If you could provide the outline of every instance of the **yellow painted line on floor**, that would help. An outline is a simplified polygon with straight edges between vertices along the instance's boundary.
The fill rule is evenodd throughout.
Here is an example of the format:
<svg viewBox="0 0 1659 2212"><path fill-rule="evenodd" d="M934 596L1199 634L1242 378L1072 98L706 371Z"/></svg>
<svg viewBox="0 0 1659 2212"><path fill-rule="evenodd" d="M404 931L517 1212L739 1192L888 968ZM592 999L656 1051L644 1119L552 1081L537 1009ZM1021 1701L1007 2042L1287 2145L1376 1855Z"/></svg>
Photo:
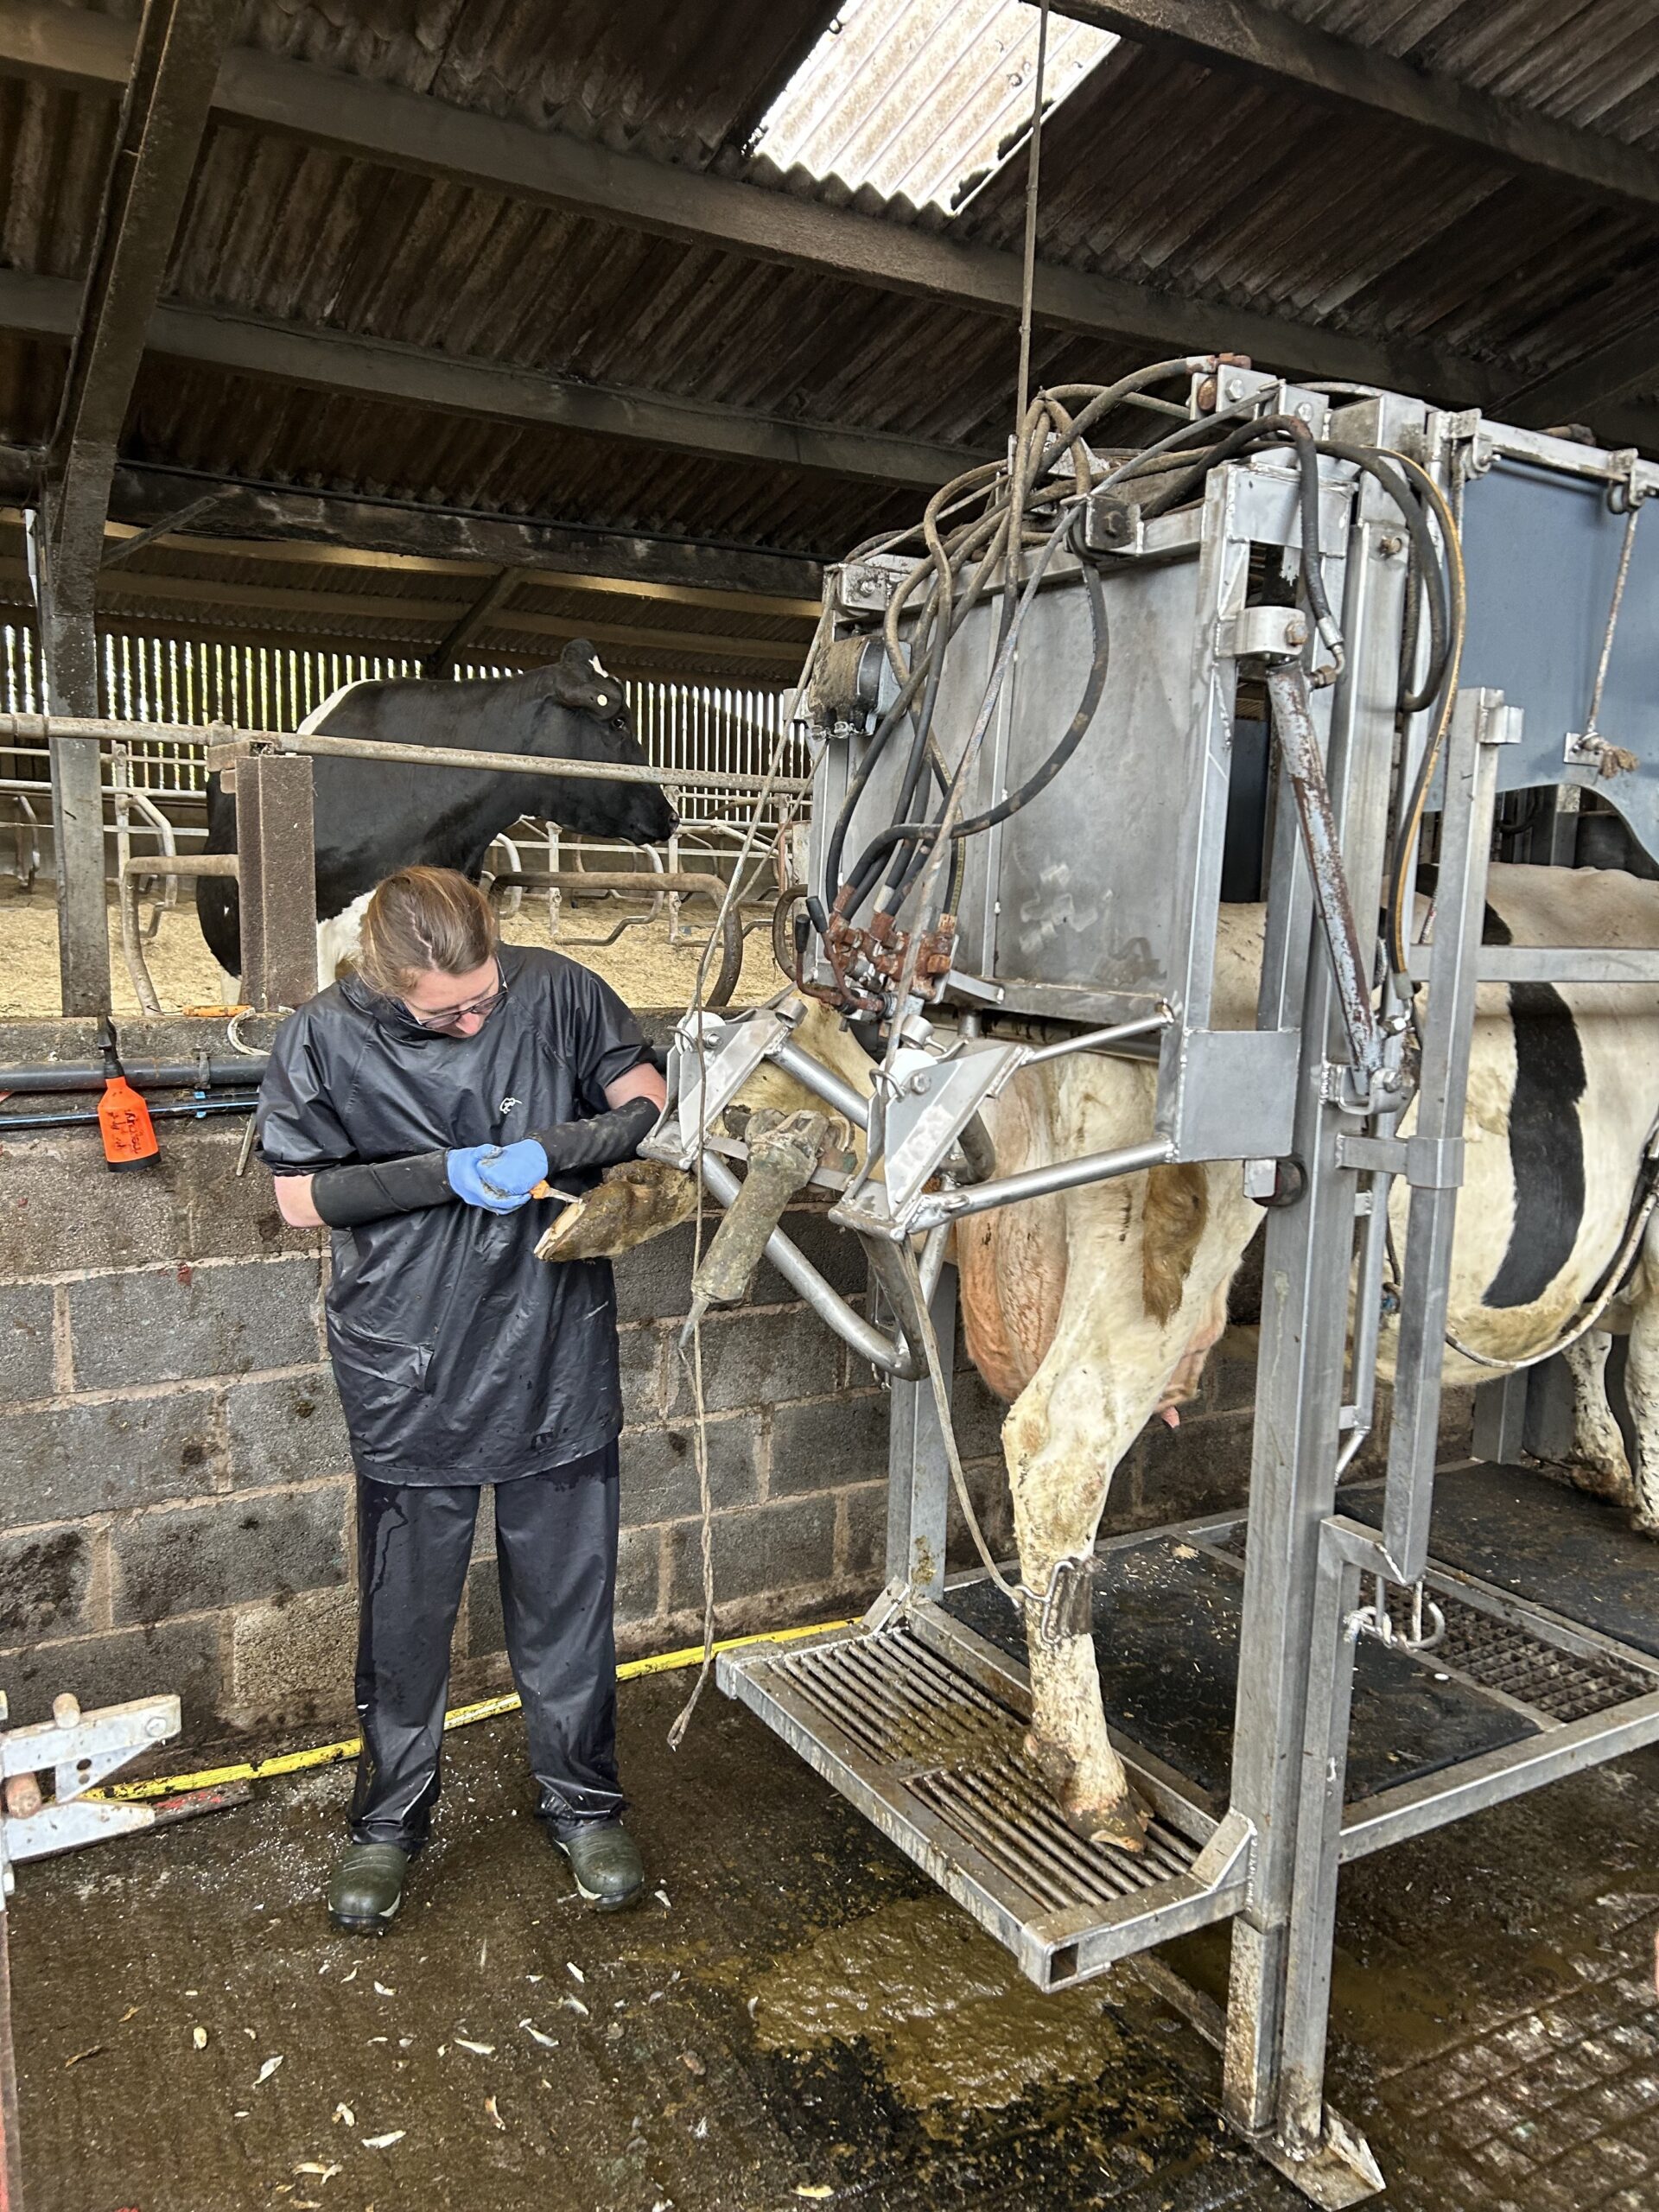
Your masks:
<svg viewBox="0 0 1659 2212"><path fill-rule="evenodd" d="M162 1798L240 1781L269 1779L357 1758L361 1739L354 1738L275 1756L257 1763L244 1762L184 1775L153 1777L81 1792L83 1799L137 1802ZM616 1670L620 1682L687 1669L702 1662L703 1647L696 1645L623 1662ZM711 1649L717 1654L763 1643L789 1642L824 1634L852 1625L849 1621L834 1621L793 1628L752 1633L716 1641ZM444 1732L519 1710L520 1700L514 1693L450 1709L444 1716Z"/></svg>

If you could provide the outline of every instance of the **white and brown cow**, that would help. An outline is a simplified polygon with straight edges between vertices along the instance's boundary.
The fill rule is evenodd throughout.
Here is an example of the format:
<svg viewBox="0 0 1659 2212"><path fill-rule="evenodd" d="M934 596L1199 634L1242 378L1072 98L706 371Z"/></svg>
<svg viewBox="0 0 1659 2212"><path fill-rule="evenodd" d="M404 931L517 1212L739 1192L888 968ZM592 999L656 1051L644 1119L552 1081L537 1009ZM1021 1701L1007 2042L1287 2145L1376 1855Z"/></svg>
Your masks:
<svg viewBox="0 0 1659 2212"><path fill-rule="evenodd" d="M1012 1404L1003 1430L1021 1573L1027 1588L1046 1588L1056 1562L1090 1552L1116 1469L1147 1421L1190 1396L1225 1320L1228 1289L1262 1215L1244 1195L1237 1163L1169 1166L988 1212L958 1226L957 1249L967 1346L989 1386ZM1452 1263L1450 1334L1505 1368L1543 1356L1572 1325L1624 1238L1659 1103L1659 990L1639 986L1482 988L1469 1077L1465 1171ZM1155 1071L1129 1061L1080 1054L1024 1071L986 1112L1000 1173L1141 1142L1153 1134ZM1107 1736L1091 1638L1030 1643L1033 1717L1027 1746L1075 1829L1136 1849L1146 1820ZM1600 1387L1609 1337L1591 1338L1576 1357L1580 1446L1592 1486L1632 1506L1638 1526L1659 1534L1659 1227L1608 1324L1630 1329L1628 1394L1638 1451L1633 1476ZM1494 868L1490 880L1487 937L1519 944L1659 947L1659 886L1612 872ZM1213 1015L1224 1027L1254 1022L1263 910L1223 909ZM851 1076L859 1071L852 1041L818 1015L801 1039ZM1447 1350L1447 1376L1465 1381L1490 1371Z"/></svg>

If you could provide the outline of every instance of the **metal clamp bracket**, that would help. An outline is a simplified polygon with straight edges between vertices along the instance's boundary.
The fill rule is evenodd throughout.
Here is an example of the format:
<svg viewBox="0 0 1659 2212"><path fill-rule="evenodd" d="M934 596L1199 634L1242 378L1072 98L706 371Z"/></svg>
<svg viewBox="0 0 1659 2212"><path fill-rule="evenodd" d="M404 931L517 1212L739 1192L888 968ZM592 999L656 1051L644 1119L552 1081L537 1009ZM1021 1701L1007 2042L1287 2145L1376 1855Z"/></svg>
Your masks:
<svg viewBox="0 0 1659 2212"><path fill-rule="evenodd" d="M1295 659L1307 643L1309 629L1306 615L1300 607L1275 605L1255 605L1247 607L1219 625L1218 641L1222 656L1237 658L1257 658L1281 660Z"/></svg>
<svg viewBox="0 0 1659 2212"><path fill-rule="evenodd" d="M766 1058L790 1039L790 1026L780 1014L766 1007L732 1020L695 1010L678 1022L668 1058L669 1107L640 1149L642 1156L690 1169L701 1157L705 1135Z"/></svg>
<svg viewBox="0 0 1659 2212"><path fill-rule="evenodd" d="M909 575L914 564L906 556L875 554L843 564L835 572L833 589L836 606L849 616L884 614L899 582Z"/></svg>
<svg viewBox="0 0 1659 2212"><path fill-rule="evenodd" d="M1462 1136L1385 1138L1342 1133L1336 1139L1337 1164L1343 1168L1402 1176L1414 1187L1429 1189L1459 1189L1465 1179L1465 1149Z"/></svg>

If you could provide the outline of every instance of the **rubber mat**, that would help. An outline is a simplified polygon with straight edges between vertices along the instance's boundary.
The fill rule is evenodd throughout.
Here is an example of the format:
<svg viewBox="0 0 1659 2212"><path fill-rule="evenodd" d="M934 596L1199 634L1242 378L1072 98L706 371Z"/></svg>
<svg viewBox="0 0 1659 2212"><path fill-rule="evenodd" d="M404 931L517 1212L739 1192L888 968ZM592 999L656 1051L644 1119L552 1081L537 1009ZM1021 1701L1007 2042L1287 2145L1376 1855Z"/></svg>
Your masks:
<svg viewBox="0 0 1659 2212"><path fill-rule="evenodd" d="M1431 1539L1432 1556L1659 1657L1659 1544L1633 1531L1625 1511L1572 1488L1535 1468L1483 1464L1437 1476ZM1339 1493L1339 1504L1354 1517L1376 1526L1381 1516L1382 1486L1370 1484Z"/></svg>
<svg viewBox="0 0 1659 2212"><path fill-rule="evenodd" d="M1160 1538L1153 1543L1107 1554L1094 1584L1095 1639L1109 1724L1223 1802L1229 1786L1243 1577L1236 1568L1194 1547ZM1368 1641L1357 1648L1348 1772L1347 1800L1351 1802L1539 1732L1524 1717L1456 1680L1436 1680L1432 1668ZM948 1613L1011 1656L1025 1659L1024 1626L988 1580L948 1590L941 1602Z"/></svg>

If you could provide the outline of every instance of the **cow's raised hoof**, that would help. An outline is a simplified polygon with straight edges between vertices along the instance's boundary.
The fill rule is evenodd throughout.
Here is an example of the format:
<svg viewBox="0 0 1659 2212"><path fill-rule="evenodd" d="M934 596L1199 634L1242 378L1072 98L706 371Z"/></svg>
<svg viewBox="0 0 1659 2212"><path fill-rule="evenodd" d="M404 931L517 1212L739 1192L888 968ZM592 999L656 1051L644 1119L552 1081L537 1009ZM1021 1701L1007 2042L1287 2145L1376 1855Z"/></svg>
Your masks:
<svg viewBox="0 0 1659 2212"><path fill-rule="evenodd" d="M545 1262L559 1262L613 1256L664 1233L693 1217L696 1209L697 1184L689 1173L659 1161L632 1160L608 1168L599 1187L565 1207L537 1244L537 1255Z"/></svg>
<svg viewBox="0 0 1659 2212"><path fill-rule="evenodd" d="M1141 1853L1154 1815L1121 1778L1116 1784L1108 1777L1095 1777L1071 1753L1027 1733L1024 1742L1024 1752L1043 1777L1069 1827L1085 1841L1105 1843L1130 1853Z"/></svg>

